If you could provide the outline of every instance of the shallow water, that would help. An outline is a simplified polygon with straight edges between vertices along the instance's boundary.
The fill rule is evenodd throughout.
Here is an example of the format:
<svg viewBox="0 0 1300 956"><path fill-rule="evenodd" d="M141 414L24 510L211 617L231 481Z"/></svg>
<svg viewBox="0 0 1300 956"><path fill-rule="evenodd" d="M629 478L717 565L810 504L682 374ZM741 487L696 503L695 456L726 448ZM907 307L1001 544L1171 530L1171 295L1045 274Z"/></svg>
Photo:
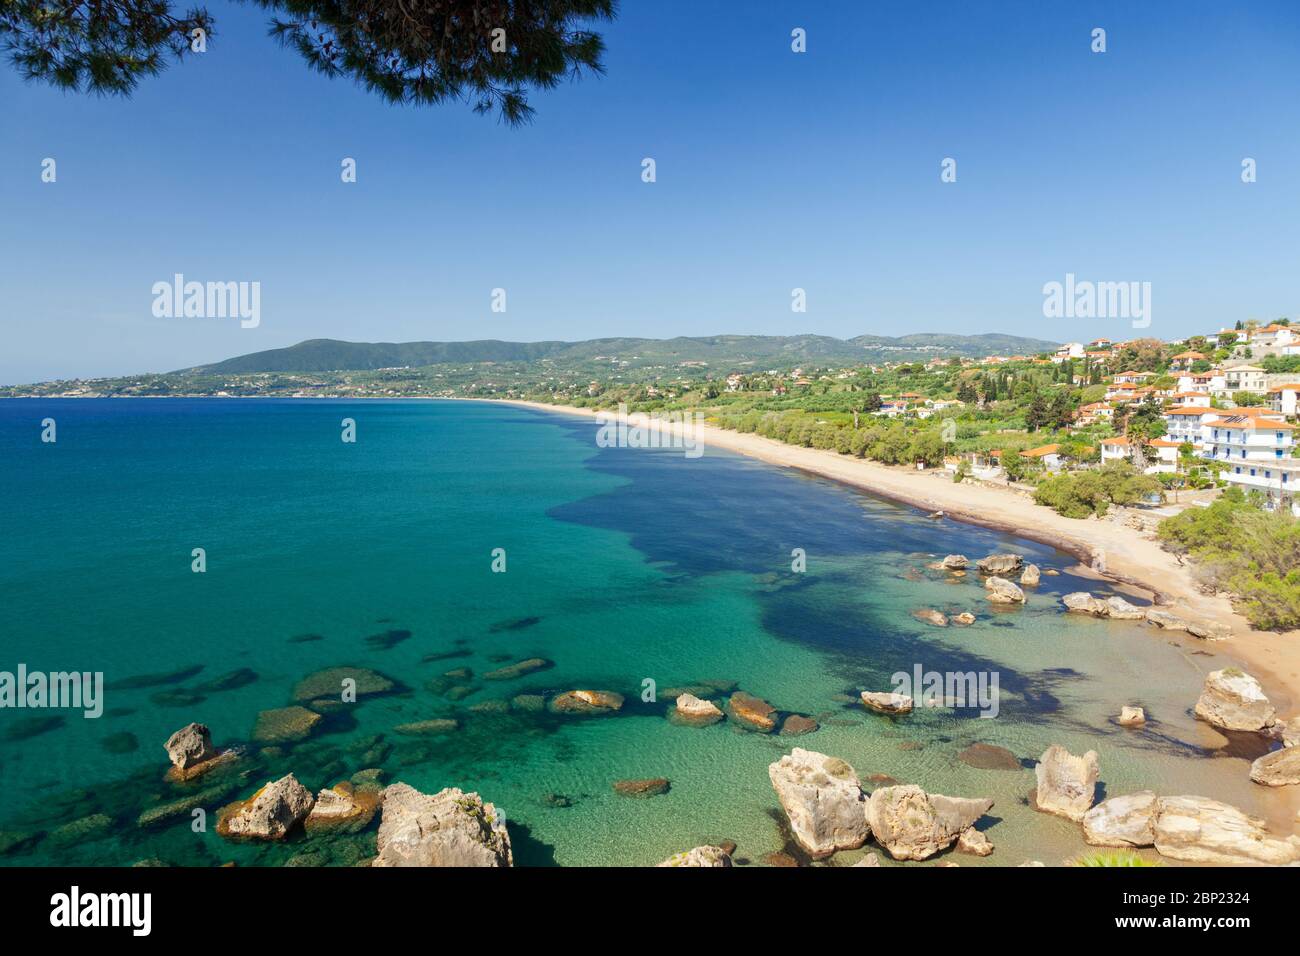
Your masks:
<svg viewBox="0 0 1300 956"><path fill-rule="evenodd" d="M1224 664L1212 645L1187 645L1148 627L1064 615L1059 594L1098 586L1067 574L1044 577L1024 609L991 609L976 573L959 580L925 567L945 554L1014 550L1044 568L1068 569L1073 559L1044 546L922 515L823 480L713 450L697 461L670 450L597 449L594 423L516 408L472 403L185 400L0 401L3 669L103 671L111 685L100 720L65 711L0 711L0 781L13 812L0 821L2 863L351 863L373 854L373 836L296 839L282 846L237 845L191 829L187 813L156 829L135 824L141 811L199 790L209 811L291 770L313 791L373 765L421 789L475 789L505 812L521 864L647 864L703 842L733 839L749 862L788 847L766 766L796 744L845 758L864 778L877 773L949 794L995 798L985 829L998 850L988 859L959 856L962 865L1058 863L1084 850L1077 825L1029 809L1033 761L1051 743L1099 751L1105 792L1202 793L1274 817L1273 797L1247 780L1249 750L1215 757L1224 739L1190 717L1203 673ZM230 771L181 789L163 781L166 736L192 719L208 724L218 745L246 745L258 711L288 705L294 683L313 671L342 663L370 667L399 681L404 689L327 716L310 739L266 754L253 744ZM668 722L666 704L641 701L645 679L661 688L723 678L789 712L817 716L821 729L797 739ZM998 717L934 708L896 719L869 714L850 698L920 664L927 671L997 672L1001 694ZM629 701L617 717L472 712L478 702L580 687L615 689ZM976 741L1010 749L1022 769L975 769L956 756ZM974 611L975 626L937 630L910 617L916 607ZM400 737L393 726L443 715L458 718L460 730L438 738ZM668 794L632 800L611 791L617 778L669 777ZM482 673L530 656L550 659L554 667L510 681L483 681ZM1151 720L1143 731L1117 727L1112 716L1128 703L1143 704ZM40 444L40 420L58 420L58 443ZM357 419L358 443L340 442L341 418ZM206 548L207 573L191 573L191 549ZM491 572L492 549L506 549L508 572ZM64 720L29 737L31 716ZM807 552L807 573L791 572L793 548ZM473 689L459 700L445 693L456 682ZM462 666L475 677L435 681Z"/></svg>

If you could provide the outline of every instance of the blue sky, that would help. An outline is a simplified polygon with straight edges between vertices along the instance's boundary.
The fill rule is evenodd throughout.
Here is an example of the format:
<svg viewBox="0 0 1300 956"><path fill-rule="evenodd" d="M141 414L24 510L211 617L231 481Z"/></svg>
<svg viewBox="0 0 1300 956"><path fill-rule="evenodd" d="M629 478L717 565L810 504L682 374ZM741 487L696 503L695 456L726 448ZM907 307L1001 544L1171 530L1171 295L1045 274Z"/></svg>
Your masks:
<svg viewBox="0 0 1300 956"><path fill-rule="evenodd" d="M1126 319L1045 320L1041 287L1072 272L1084 279L1152 282L1152 334L1169 339L1244 319L1297 315L1300 244L1300 4L1279 3L851 2L721 2L717 0L623 0L619 20L605 27L607 76L532 95L536 121L516 130L458 104L419 109L389 106L346 81L323 78L266 35L267 14L249 6L211 0L218 31L208 52L143 83L131 99L84 97L22 82L6 64L0 80L0 382L172 369L321 336L370 341L800 333L1011 332L1059 340L1133 335ZM155 319L150 286L180 271L189 279L262 283L261 325L247 330L231 319ZM1258 183L1240 182L1242 157L1257 159ZM790 30L807 29L808 53L791 53ZM357 159L358 183L340 182L342 158ZM791 313L791 288L807 289L808 312ZM1106 28L1108 52L1090 52L1090 30ZM42 158L57 160L58 183L40 182ZM944 157L957 159L957 183L939 182ZM491 312L490 292L505 287L509 311ZM641 182L641 159L656 159L658 182Z"/></svg>

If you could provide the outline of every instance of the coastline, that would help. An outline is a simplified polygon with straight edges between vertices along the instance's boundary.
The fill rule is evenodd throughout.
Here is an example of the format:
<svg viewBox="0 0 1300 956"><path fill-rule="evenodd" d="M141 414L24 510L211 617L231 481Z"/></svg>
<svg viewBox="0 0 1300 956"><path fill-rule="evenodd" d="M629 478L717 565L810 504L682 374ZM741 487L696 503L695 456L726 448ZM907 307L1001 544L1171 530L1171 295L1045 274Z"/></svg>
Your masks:
<svg viewBox="0 0 1300 956"><path fill-rule="evenodd" d="M705 423L696 426L696 438L703 444L826 478L896 502L932 512L942 511L945 517L1046 544L1074 556L1079 563L1071 572L1092 575L1142 592L1144 596L1189 618L1228 625L1233 635L1214 649L1232 658L1260 680L1282 719L1294 718L1300 696L1300 630L1281 633L1254 630L1226 597L1203 594L1195 584L1191 568L1142 532L1103 520L1066 518L1018 493L994 487L954 483L944 471L917 472L843 455L836 452L790 445L754 434L734 432ZM479 401L513 405L540 411L594 418L599 410L512 399L457 399L451 401ZM1181 631L1164 634L1189 650L1204 646L1204 642ZM677 431L681 425L657 422L654 427ZM631 414L629 420L649 423L643 415Z"/></svg>

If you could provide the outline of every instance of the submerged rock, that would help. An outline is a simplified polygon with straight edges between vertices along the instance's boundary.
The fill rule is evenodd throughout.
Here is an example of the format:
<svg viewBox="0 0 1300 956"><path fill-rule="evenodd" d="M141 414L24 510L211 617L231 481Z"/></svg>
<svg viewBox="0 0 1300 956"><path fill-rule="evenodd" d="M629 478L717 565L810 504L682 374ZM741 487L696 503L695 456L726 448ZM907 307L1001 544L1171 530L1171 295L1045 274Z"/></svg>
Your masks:
<svg viewBox="0 0 1300 956"><path fill-rule="evenodd" d="M1250 772L1250 779L1256 783L1272 787L1296 785L1300 784L1300 748L1293 746L1270 753L1260 757L1253 762Z"/></svg>
<svg viewBox="0 0 1300 956"><path fill-rule="evenodd" d="M482 676L486 680L511 680L539 671L547 669L554 666L552 661L542 658L531 658L487 672Z"/></svg>
<svg viewBox="0 0 1300 956"><path fill-rule="evenodd" d="M1263 821L1249 816L1232 806L1198 796L1160 797L1155 824L1154 845L1161 855L1189 862L1209 864L1251 864L1284 865L1300 861L1300 837L1277 838L1270 835Z"/></svg>
<svg viewBox="0 0 1300 956"><path fill-rule="evenodd" d="M399 781L383 790L380 828L377 839L378 854L371 865L378 867L436 866L441 867L513 867L513 857L504 815L493 804L483 802L477 793L466 793L456 788L447 788L434 795L426 795Z"/></svg>
<svg viewBox="0 0 1300 956"><path fill-rule="evenodd" d="M918 620L936 627L944 627L948 626L948 618L941 612L935 609L929 608L914 610L911 615Z"/></svg>
<svg viewBox="0 0 1300 956"><path fill-rule="evenodd" d="M825 858L840 850L857 848L865 843L869 834L865 812L865 798L853 768L842 760L819 753L796 748L776 762L769 765L769 777L788 820L792 835L804 850L815 859Z"/></svg>
<svg viewBox="0 0 1300 956"><path fill-rule="evenodd" d="M457 720L449 718L436 718L406 723L394 726L392 731L407 736L433 736L449 733L457 730L459 725Z"/></svg>
<svg viewBox="0 0 1300 956"><path fill-rule="evenodd" d="M863 858L852 865L854 867L870 867L879 868L881 865L879 859L878 854L874 852L869 852Z"/></svg>
<svg viewBox="0 0 1300 956"><path fill-rule="evenodd" d="M874 790L868 803L867 818L873 838L896 860L923 860L947 848L993 806L992 798L957 798L927 793L916 785L901 785Z"/></svg>
<svg viewBox="0 0 1300 956"><path fill-rule="evenodd" d="M732 860L730 854L720 846L699 846L690 850L678 853L656 865L660 867L707 867L711 868L732 867Z"/></svg>
<svg viewBox="0 0 1300 956"><path fill-rule="evenodd" d="M314 804L313 796L291 773L279 780L269 783L253 795L249 800L232 804L219 812L217 831L221 836L279 840L307 817Z"/></svg>
<svg viewBox="0 0 1300 956"><path fill-rule="evenodd" d="M979 769L986 770L1019 771L1023 768L1021 762L1012 752L1002 747L980 742L963 749L958 755L958 759L969 766Z"/></svg>
<svg viewBox="0 0 1300 956"><path fill-rule="evenodd" d="M316 671L303 679L293 688L292 699L299 704L319 698L341 700L344 690L344 681L354 681L356 700L389 692L396 687L395 682L383 675L367 668L347 666L339 666Z"/></svg>
<svg viewBox="0 0 1300 956"><path fill-rule="evenodd" d="M1011 573L1021 570L1023 563L1022 555L1006 553L1008 554L992 554L978 560L977 565L981 573L999 575Z"/></svg>
<svg viewBox="0 0 1300 956"><path fill-rule="evenodd" d="M556 696L549 703L550 710L556 713L569 714L604 714L616 712L623 707L624 697L616 692L596 690L574 690Z"/></svg>
<svg viewBox="0 0 1300 956"><path fill-rule="evenodd" d="M991 576L985 579L986 597L990 602L1000 604L1024 604L1026 600L1023 590L1011 581L997 576Z"/></svg>
<svg viewBox="0 0 1300 956"><path fill-rule="evenodd" d="M209 728L205 725L192 722L171 735L165 743L164 747L173 766L181 770L187 770L198 764L216 757L218 752L212 744Z"/></svg>
<svg viewBox="0 0 1300 956"><path fill-rule="evenodd" d="M1158 799L1155 793L1148 790L1133 794L1109 798L1088 811L1082 818L1084 838L1087 843L1098 846L1141 847L1153 846L1155 840L1155 822L1158 806Z"/></svg>
<svg viewBox="0 0 1300 956"><path fill-rule="evenodd" d="M910 713L914 705L913 697L895 692L869 692L865 691L860 694L862 702L867 708L880 713L894 715L901 715Z"/></svg>
<svg viewBox="0 0 1300 956"><path fill-rule="evenodd" d="M307 738L322 719L322 715L304 707L294 705L288 707L268 710L259 712L251 737L256 743L276 744L301 740Z"/></svg>
<svg viewBox="0 0 1300 956"><path fill-rule="evenodd" d="M632 779L615 781L612 785L613 791L622 796L641 798L646 798L664 794L670 790L670 781L666 778L651 778L647 779Z"/></svg>
<svg viewBox="0 0 1300 956"><path fill-rule="evenodd" d="M958 626L970 626L975 622L976 618L974 614L970 612L961 612L949 619L951 623Z"/></svg>
<svg viewBox="0 0 1300 956"><path fill-rule="evenodd" d="M941 563L944 568L951 570L963 570L967 568L969 563L968 559L965 555L955 554L950 554L945 557Z"/></svg>
<svg viewBox="0 0 1300 956"><path fill-rule="evenodd" d="M820 727L816 719L798 714L791 714L783 721L779 732L780 736L794 736L803 735L817 731Z"/></svg>
<svg viewBox="0 0 1300 956"><path fill-rule="evenodd" d="M1195 706L1195 715L1213 726L1229 730L1266 731L1276 723L1276 713L1257 680L1235 667L1207 673L1200 697Z"/></svg>
<svg viewBox="0 0 1300 956"><path fill-rule="evenodd" d="M1093 804L1099 772L1098 755L1091 750L1082 756L1071 755L1065 748L1054 744L1045 751L1036 767L1037 787L1035 798L1036 809L1058 815L1079 822Z"/></svg>
<svg viewBox="0 0 1300 956"><path fill-rule="evenodd" d="M776 726L776 709L765 700L737 690L728 700L728 711L733 720L750 729L765 733L771 732Z"/></svg>

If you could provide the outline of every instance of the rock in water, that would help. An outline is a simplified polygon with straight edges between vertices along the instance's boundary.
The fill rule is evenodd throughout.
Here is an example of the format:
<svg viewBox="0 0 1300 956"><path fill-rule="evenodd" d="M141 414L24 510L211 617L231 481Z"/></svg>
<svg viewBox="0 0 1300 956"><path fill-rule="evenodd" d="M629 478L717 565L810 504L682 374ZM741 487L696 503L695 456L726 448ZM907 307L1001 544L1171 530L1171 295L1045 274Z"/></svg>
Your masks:
<svg viewBox="0 0 1300 956"><path fill-rule="evenodd" d="M1158 807L1158 798L1153 791L1143 791L1133 794L1109 798L1088 811L1082 818L1084 840L1091 845L1125 847L1149 847L1155 843L1155 820Z"/></svg>
<svg viewBox="0 0 1300 956"><path fill-rule="evenodd" d="M1004 748L978 741L958 753L958 759L969 766L979 769L989 770L1018 771L1022 769L1021 761L1012 752Z"/></svg>
<svg viewBox="0 0 1300 956"><path fill-rule="evenodd" d="M1093 597L1089 592L1073 592L1063 596L1062 601L1069 612L1083 613L1098 617L1105 617L1108 613L1108 607L1105 602Z"/></svg>
<svg viewBox="0 0 1300 956"><path fill-rule="evenodd" d="M164 745L172 765L180 770L187 770L196 765L217 756L217 751L212 745L209 727L198 723L191 723L171 735Z"/></svg>
<svg viewBox="0 0 1300 956"><path fill-rule="evenodd" d="M1037 565L1029 564L1025 566L1021 575L1019 583L1023 586L1035 586L1040 583L1041 572Z"/></svg>
<svg viewBox="0 0 1300 956"><path fill-rule="evenodd" d="M1276 712L1255 678L1234 667L1207 673L1201 695L1195 706L1195 715L1213 726L1231 730L1256 731L1267 730L1276 723Z"/></svg>
<svg viewBox="0 0 1300 956"><path fill-rule="evenodd" d="M819 753L797 748L769 766L769 777L789 821L792 834L805 851L815 859L825 858L840 850L857 848L865 843L869 834L865 811L865 798L853 768L842 760Z"/></svg>
<svg viewBox="0 0 1300 956"><path fill-rule="evenodd" d="M1300 784L1300 748L1293 746L1264 755L1253 762L1250 773L1250 780L1260 784L1274 787Z"/></svg>
<svg viewBox="0 0 1300 956"><path fill-rule="evenodd" d="M249 800L231 805L219 813L218 833L223 836L255 838L274 840L283 839L291 829L306 818L314 804L313 796L291 773L279 780L269 783L256 793Z"/></svg>
<svg viewBox="0 0 1300 956"><path fill-rule="evenodd" d="M867 867L880 868L879 856L874 852L870 852L860 860L852 865L855 867Z"/></svg>
<svg viewBox="0 0 1300 956"><path fill-rule="evenodd" d="M706 867L710 868L729 867L733 866L730 854L719 846L699 846L690 850L678 853L656 865L660 867Z"/></svg>
<svg viewBox="0 0 1300 956"><path fill-rule="evenodd" d="M968 559L965 555L955 554L950 554L944 558L941 563L944 568L951 570L963 570L967 568L969 563Z"/></svg>
<svg viewBox="0 0 1300 956"><path fill-rule="evenodd" d="M970 612L961 612L950 619L952 623L958 626L969 626L975 622L975 615Z"/></svg>
<svg viewBox="0 0 1300 956"><path fill-rule="evenodd" d="M259 713L250 738L255 742L267 744L275 744L301 740L311 735L315 726L323 719L320 714L297 705L267 710Z"/></svg>
<svg viewBox="0 0 1300 956"><path fill-rule="evenodd" d="M670 790L670 781L666 778L650 778L648 779L632 779L615 781L612 785L614 791L620 795L637 798L646 798L664 794Z"/></svg>
<svg viewBox="0 0 1300 956"><path fill-rule="evenodd" d="M1144 709L1138 706L1129 706L1127 705L1122 707L1120 715L1118 719L1121 725L1130 726L1134 726L1144 724L1146 720Z"/></svg>
<svg viewBox="0 0 1300 956"><path fill-rule="evenodd" d="M863 691L860 698L867 708L880 713L895 715L909 714L912 710L914 705L913 697L895 692L869 692Z"/></svg>
<svg viewBox="0 0 1300 956"><path fill-rule="evenodd" d="M948 619L943 613L934 609L926 608L914 611L912 616L918 620L936 627L946 627L948 624Z"/></svg>
<svg viewBox="0 0 1300 956"><path fill-rule="evenodd" d="M791 714L783 721L779 732L780 736L797 736L815 732L820 728L816 719L798 714Z"/></svg>
<svg viewBox="0 0 1300 956"><path fill-rule="evenodd" d="M728 700L728 711L733 719L750 729L765 733L771 732L776 726L776 709L764 700L737 690Z"/></svg>
<svg viewBox="0 0 1300 956"><path fill-rule="evenodd" d="M866 813L870 831L876 840L895 860L923 860L947 848L994 805L990 798L969 799L927 794L915 784L878 788L871 794Z"/></svg>
<svg viewBox="0 0 1300 956"><path fill-rule="evenodd" d="M688 692L682 692L676 697L675 706L675 715L684 723L695 725L704 725L714 723L723 719L723 713L716 705L709 701L700 698Z"/></svg>
<svg viewBox="0 0 1300 956"><path fill-rule="evenodd" d="M514 864L504 816L492 804L483 802L477 793L467 794L456 788L447 788L434 795L423 794L400 781L384 788L380 824L377 839L378 854L371 866L390 867L435 866L440 867L508 867Z"/></svg>
<svg viewBox="0 0 1300 956"><path fill-rule="evenodd" d="M958 852L984 857L991 855L994 851L994 847L985 834L971 826L959 835L956 846Z"/></svg>
<svg viewBox="0 0 1300 956"><path fill-rule="evenodd" d="M1277 838L1269 835L1263 821L1248 816L1234 807L1201 796L1160 797L1155 826L1155 847L1162 855L1189 862L1211 864L1250 864L1283 865L1300 861L1300 837Z"/></svg>
<svg viewBox="0 0 1300 956"><path fill-rule="evenodd" d="M324 831L360 832L370 822L378 808L381 798L381 791L377 785L372 784L355 788L351 782L341 782L333 787L320 790L313 807L303 824L309 835Z"/></svg>
<svg viewBox="0 0 1300 956"><path fill-rule="evenodd" d="M986 597L990 602L1000 604L1024 604L1026 599L1023 590L1011 581L997 576L991 576L985 579Z"/></svg>
<svg viewBox="0 0 1300 956"><path fill-rule="evenodd" d="M616 692L596 690L574 690L556 696L549 703L549 709L555 713L594 714L592 715L614 713L623 707L624 697Z"/></svg>
<svg viewBox="0 0 1300 956"><path fill-rule="evenodd" d="M1022 569L1023 557L1017 554L993 554L981 559L976 563L981 573L999 575L1013 573Z"/></svg>
<svg viewBox="0 0 1300 956"><path fill-rule="evenodd" d="M1145 618L1147 622L1164 629L1186 631L1188 627L1188 622L1182 618L1167 611L1154 607L1148 607L1145 612Z"/></svg>
<svg viewBox="0 0 1300 956"><path fill-rule="evenodd" d="M1145 612L1142 608L1135 606L1120 596L1110 596L1104 602L1107 609L1106 615L1111 619L1124 620L1142 620L1145 616Z"/></svg>
<svg viewBox="0 0 1300 956"><path fill-rule="evenodd" d="M552 667L553 663L547 659L539 658L530 658L489 672L483 675L485 680L509 680Z"/></svg>
<svg viewBox="0 0 1300 956"><path fill-rule="evenodd" d="M1037 785L1036 798L1037 809L1079 822L1093 804L1099 772L1098 756L1095 751L1089 751L1081 757L1070 754L1064 747L1053 744L1042 756L1036 768Z"/></svg>

